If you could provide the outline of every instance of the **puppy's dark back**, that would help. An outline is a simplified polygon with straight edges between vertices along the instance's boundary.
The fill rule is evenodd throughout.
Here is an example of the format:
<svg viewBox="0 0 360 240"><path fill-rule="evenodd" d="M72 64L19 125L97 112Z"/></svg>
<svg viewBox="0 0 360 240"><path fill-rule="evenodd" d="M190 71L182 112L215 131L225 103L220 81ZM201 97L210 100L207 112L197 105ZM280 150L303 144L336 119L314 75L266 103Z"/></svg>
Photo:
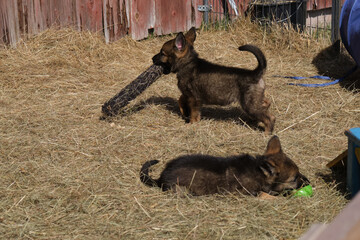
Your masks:
<svg viewBox="0 0 360 240"><path fill-rule="evenodd" d="M251 169L251 165L255 164L256 159L248 154L238 155L240 156L220 157L211 156L209 155L196 154L192 155L187 155L181 156L172 160L166 164L166 167L164 171L173 169L178 168L185 168L200 169L215 172L221 174L225 172L228 167L235 167L239 165L244 166L242 165L247 165Z"/></svg>
<svg viewBox="0 0 360 240"><path fill-rule="evenodd" d="M163 190L167 190L172 188L177 184L181 186L187 186L193 195L198 195L218 193L220 188L227 191L233 191L237 188L241 190L235 176L237 176L246 182L247 187L253 192L259 191L260 189L259 179L255 180L255 179L262 174L258 167L259 163L257 159L249 155L245 154L244 155L228 157L224 158L205 155L190 155L182 156L171 161L167 164L158 181ZM249 185L247 179L255 181Z"/></svg>

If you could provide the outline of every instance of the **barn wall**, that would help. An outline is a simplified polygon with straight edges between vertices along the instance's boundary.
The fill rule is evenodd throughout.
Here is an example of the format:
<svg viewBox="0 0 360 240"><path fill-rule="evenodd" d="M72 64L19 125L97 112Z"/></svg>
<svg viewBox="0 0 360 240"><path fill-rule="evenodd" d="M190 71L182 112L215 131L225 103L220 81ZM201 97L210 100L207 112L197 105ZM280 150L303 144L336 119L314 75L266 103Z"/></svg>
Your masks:
<svg viewBox="0 0 360 240"><path fill-rule="evenodd" d="M0 44L8 44L15 45L20 38L35 34L53 26L66 27L71 26L78 30L88 30L102 33L105 37L106 42L114 41L129 33L134 40L139 40L148 37L149 32L159 35L167 34L187 30L193 26L200 27L203 17L203 13L198 11L198 5L203 5L203 0L60 0L0 0ZM324 19L323 15L327 15L328 9L331 8L332 0L308 0L307 4L308 16L314 23L318 24L319 19L318 14ZM224 19L224 12L226 8L232 19L236 14L235 9L231 7L229 0L208 0L212 7L212 11L209 15L210 21L218 21ZM247 10L251 0L233 0L237 7L236 11L241 15ZM341 0L342 4L346 0Z"/></svg>
<svg viewBox="0 0 360 240"><path fill-rule="evenodd" d="M329 29L331 24L332 16L332 0L308 0L307 3L307 14L306 25L311 28L310 29L311 32L315 30L315 31L319 29ZM345 0L340 0L341 4L341 6L344 4Z"/></svg>
<svg viewBox="0 0 360 240"><path fill-rule="evenodd" d="M197 11L197 5L202 4L202 0L97 0L0 0L0 44L9 44L14 45L21 37L36 34L52 26L66 27L71 26L80 31L85 30L100 32L104 35L107 42L114 41L129 33L134 40L139 40L148 37L149 30L159 35L188 30L192 26L200 27L202 19L202 13Z"/></svg>

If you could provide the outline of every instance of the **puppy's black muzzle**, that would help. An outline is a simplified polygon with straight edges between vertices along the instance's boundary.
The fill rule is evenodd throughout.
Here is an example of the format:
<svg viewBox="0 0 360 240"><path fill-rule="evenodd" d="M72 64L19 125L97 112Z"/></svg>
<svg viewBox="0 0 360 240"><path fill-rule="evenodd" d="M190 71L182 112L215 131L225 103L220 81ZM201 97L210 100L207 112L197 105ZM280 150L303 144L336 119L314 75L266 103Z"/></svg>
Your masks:
<svg viewBox="0 0 360 240"><path fill-rule="evenodd" d="M163 74L169 74L171 72L171 68L170 64L162 62L160 59L161 59L161 53L159 53L155 55L152 58L153 64L161 66L164 68Z"/></svg>
<svg viewBox="0 0 360 240"><path fill-rule="evenodd" d="M155 55L152 57L153 64L154 63L156 65L157 65L162 62L160 60L161 54L159 53Z"/></svg>

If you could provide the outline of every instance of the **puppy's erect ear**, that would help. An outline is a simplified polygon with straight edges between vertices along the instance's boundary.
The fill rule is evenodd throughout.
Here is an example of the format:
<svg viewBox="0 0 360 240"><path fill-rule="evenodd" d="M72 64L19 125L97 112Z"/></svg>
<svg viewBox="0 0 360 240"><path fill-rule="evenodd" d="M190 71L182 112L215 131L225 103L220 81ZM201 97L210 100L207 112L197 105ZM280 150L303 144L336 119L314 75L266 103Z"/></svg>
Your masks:
<svg viewBox="0 0 360 240"><path fill-rule="evenodd" d="M277 136L273 136L269 141L265 152L265 155L268 155L280 153L282 152L280 141L278 137Z"/></svg>
<svg viewBox="0 0 360 240"><path fill-rule="evenodd" d="M189 42L192 46L196 38L196 31L195 27L193 27L186 33L185 37L188 42Z"/></svg>
<svg viewBox="0 0 360 240"><path fill-rule="evenodd" d="M178 50L181 51L184 49L185 45L185 37L181 31L180 33L178 33L175 39L175 45Z"/></svg>

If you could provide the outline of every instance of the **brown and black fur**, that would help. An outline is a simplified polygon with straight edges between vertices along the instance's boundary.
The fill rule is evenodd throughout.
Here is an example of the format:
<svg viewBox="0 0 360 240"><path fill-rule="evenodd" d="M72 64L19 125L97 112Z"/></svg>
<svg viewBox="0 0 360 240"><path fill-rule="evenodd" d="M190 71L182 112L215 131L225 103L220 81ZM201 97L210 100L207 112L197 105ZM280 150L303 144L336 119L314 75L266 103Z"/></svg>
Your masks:
<svg viewBox="0 0 360 240"><path fill-rule="evenodd" d="M205 155L188 155L179 157L167 163L165 168L158 179L152 179L149 175L149 168L157 163L158 160L147 161L142 167L140 173L140 179L147 185L160 187L163 191L170 190L176 191L185 188L191 195L203 195L228 192L239 192L250 195L257 196L262 192L275 195L289 189L296 189L309 182L305 176L300 173L296 164L282 152L279 138L275 135L269 141L264 155L254 157L247 154L236 156L226 157L217 157Z"/></svg>
<svg viewBox="0 0 360 240"><path fill-rule="evenodd" d="M233 103L239 103L250 118L264 124L266 133L271 133L274 127L275 117L268 112L270 101L264 97L265 85L262 77L266 69L267 64L265 56L258 47L251 45L246 45L239 47L239 51L248 51L254 54L258 61L258 66L253 70L230 67L223 66L211 63L203 59L199 58L197 53L194 49L193 44L196 38L196 32L194 27L185 34L181 33L177 34L176 38L165 43L159 53L153 57L154 64L160 64L170 71L177 74L178 86L182 94L178 102L182 115L192 123L196 122L200 120L200 111L202 104L223 105L227 105Z"/></svg>

